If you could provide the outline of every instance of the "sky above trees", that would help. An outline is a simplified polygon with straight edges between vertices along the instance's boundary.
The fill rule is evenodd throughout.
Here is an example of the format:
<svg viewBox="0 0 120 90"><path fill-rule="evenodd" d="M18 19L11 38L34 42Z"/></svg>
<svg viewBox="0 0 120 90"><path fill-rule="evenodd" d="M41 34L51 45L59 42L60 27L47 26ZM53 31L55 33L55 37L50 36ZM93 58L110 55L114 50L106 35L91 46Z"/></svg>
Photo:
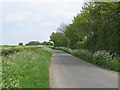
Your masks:
<svg viewBox="0 0 120 90"><path fill-rule="evenodd" d="M47 0L39 2L35 2L35 0L30 0L30 2L29 2L26 0L23 1L25 2L19 0L16 2L14 2L14 0L11 1L13 2L9 2L6 0L3 1L5 2L1 2L2 10L2 44L8 44L6 45L13 44L17 44L20 42L26 43L33 40L42 42L43 41L48 41L50 36L52 32L56 31L60 24L64 22L64 23L68 24L72 22L73 17L77 15L80 12L81 8L83 5L84 0L80 0L82 1L78 3L78 0L73 1L73 0L69 2L65 0L60 1L58 0L57 2L54 0Z"/></svg>

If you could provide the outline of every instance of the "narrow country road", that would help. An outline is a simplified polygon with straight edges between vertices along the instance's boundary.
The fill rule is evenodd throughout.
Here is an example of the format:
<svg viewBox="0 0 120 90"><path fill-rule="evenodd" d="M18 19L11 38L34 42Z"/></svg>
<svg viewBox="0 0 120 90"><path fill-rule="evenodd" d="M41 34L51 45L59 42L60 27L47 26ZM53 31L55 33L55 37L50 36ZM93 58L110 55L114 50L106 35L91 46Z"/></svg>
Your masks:
<svg viewBox="0 0 120 90"><path fill-rule="evenodd" d="M90 64L73 56L63 52L64 51L57 50L53 50L53 54L50 67L50 87L53 88L118 88L118 73L113 71L103 69L92 64Z"/></svg>

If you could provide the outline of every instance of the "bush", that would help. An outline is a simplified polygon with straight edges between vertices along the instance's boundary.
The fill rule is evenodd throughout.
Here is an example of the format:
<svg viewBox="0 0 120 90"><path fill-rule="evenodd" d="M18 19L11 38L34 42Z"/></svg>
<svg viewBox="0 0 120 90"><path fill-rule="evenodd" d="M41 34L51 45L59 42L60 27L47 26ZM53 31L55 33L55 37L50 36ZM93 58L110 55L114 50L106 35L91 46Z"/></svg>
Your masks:
<svg viewBox="0 0 120 90"><path fill-rule="evenodd" d="M23 43L19 43L19 46L23 46Z"/></svg>
<svg viewBox="0 0 120 90"><path fill-rule="evenodd" d="M87 61L91 60L92 58L92 53L87 50L79 49L77 50L73 50L74 54L74 56L76 56Z"/></svg>
<svg viewBox="0 0 120 90"><path fill-rule="evenodd" d="M101 60L101 59L106 60L117 60L119 57L116 53L110 54L111 53L105 50L99 50L101 51L96 51L93 56L94 59Z"/></svg>

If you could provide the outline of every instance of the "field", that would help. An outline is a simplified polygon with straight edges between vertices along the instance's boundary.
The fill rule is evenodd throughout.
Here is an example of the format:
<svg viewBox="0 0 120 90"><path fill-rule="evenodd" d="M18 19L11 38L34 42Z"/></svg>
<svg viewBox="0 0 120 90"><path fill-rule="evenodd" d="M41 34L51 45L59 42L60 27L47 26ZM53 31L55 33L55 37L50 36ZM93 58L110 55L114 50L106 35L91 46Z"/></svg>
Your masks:
<svg viewBox="0 0 120 90"><path fill-rule="evenodd" d="M2 65L1 69L2 75L2 81L0 82L0 86L4 88L49 88L49 72L48 70L49 66L50 58L52 54L51 50L48 48L43 46L31 47L10 47L6 46L8 47L3 47L3 52L7 51L7 54L1 54L0 58L2 58ZM19 51L12 52L10 52L14 50L18 50Z"/></svg>

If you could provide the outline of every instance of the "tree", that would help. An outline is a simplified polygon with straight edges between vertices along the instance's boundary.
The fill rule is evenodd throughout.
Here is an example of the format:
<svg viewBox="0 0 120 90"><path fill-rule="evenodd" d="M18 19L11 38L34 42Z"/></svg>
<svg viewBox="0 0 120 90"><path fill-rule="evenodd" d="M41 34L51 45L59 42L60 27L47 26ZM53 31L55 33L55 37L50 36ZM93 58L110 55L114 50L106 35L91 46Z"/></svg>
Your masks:
<svg viewBox="0 0 120 90"><path fill-rule="evenodd" d="M59 32L64 34L64 33L66 29L67 24L63 23L58 27L60 28L57 28L57 32Z"/></svg>
<svg viewBox="0 0 120 90"><path fill-rule="evenodd" d="M50 37L50 41L53 41L54 42L54 46L57 47L66 47L67 46L67 42L66 38L64 34L59 32L55 33L53 32Z"/></svg>
<svg viewBox="0 0 120 90"><path fill-rule="evenodd" d="M66 39L67 43L66 45L72 49L80 48L84 48L89 50L93 52L99 50L108 50L112 53L115 53L120 54L119 46L120 38L120 30L118 30L120 25L119 24L120 19L119 18L119 11L120 3L118 2L86 2L88 3L84 3L84 5L82 8L82 9L72 21L72 23L66 26L65 24L61 24L59 28L57 29L57 33L52 33L51 38L51 39L55 44L55 46L60 46L64 45L62 44L65 38ZM87 37L87 38L85 41L84 38Z"/></svg>
<svg viewBox="0 0 120 90"><path fill-rule="evenodd" d="M26 46L38 45L40 45L42 44L38 41L31 41L28 43L26 43Z"/></svg>
<svg viewBox="0 0 120 90"><path fill-rule="evenodd" d="M47 42L45 41L40 44L44 45L48 45L52 46L54 44L51 42Z"/></svg>
<svg viewBox="0 0 120 90"><path fill-rule="evenodd" d="M75 49L78 41L79 39L76 32L75 33L73 24L69 24L69 26L67 26L65 32L65 36L67 40L68 44L68 48L69 46L71 49Z"/></svg>
<svg viewBox="0 0 120 90"><path fill-rule="evenodd" d="M91 32L93 32L93 34L89 34L88 40L86 44L87 46L86 48L93 51L100 50L109 50L110 52L119 53L118 48L118 43L120 36L118 34L118 25L119 27L118 23L119 17L118 11L119 13L118 9L120 4L117 2L94 2L91 6L88 2L86 5L83 9L83 12L82 13L86 12L90 12L87 14L89 17L89 21L92 21L92 23L89 28L91 28Z"/></svg>
<svg viewBox="0 0 120 90"><path fill-rule="evenodd" d="M23 43L19 43L19 46L23 46Z"/></svg>
<svg viewBox="0 0 120 90"><path fill-rule="evenodd" d="M47 42L46 45L54 46L52 45L55 45L51 42Z"/></svg>

